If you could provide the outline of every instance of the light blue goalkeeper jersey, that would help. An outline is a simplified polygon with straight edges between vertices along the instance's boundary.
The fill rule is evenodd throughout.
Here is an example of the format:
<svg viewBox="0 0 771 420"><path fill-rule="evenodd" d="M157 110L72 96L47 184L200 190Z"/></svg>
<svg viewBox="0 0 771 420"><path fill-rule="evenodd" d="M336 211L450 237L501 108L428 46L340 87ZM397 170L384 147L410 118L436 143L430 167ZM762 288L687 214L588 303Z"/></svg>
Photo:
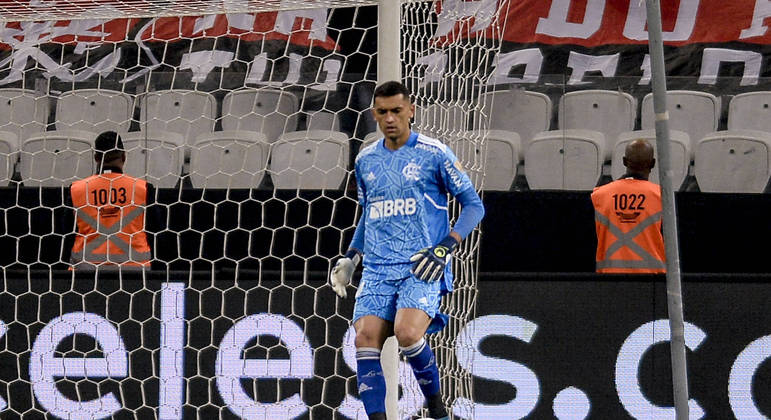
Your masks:
<svg viewBox="0 0 771 420"><path fill-rule="evenodd" d="M383 138L361 150L355 161L355 173L358 190L358 200L364 211L364 244L363 277L371 280L398 279L409 276L411 266L410 257L420 249L432 246L449 234L448 193L456 195L473 186L453 152L440 141L412 132L406 144L395 151L386 148ZM452 290L452 277L451 264L447 264L442 288L444 292Z"/></svg>

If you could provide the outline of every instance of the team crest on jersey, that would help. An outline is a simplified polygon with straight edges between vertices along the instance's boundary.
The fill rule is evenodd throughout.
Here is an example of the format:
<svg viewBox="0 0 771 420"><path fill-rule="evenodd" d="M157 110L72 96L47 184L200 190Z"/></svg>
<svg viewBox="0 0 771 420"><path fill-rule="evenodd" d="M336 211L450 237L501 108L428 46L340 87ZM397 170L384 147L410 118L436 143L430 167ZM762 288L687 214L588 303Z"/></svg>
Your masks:
<svg viewBox="0 0 771 420"><path fill-rule="evenodd" d="M414 162L411 162L402 169L402 173L406 180L418 181L420 177L420 173L421 167Z"/></svg>

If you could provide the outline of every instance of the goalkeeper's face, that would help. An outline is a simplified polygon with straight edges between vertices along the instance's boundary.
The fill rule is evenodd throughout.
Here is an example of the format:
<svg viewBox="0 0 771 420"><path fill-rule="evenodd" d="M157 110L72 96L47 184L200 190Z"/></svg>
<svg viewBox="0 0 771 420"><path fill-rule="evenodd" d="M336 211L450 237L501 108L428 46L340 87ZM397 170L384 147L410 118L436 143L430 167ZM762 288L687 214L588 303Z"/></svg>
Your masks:
<svg viewBox="0 0 771 420"><path fill-rule="evenodd" d="M401 144L405 143L409 137L410 133L410 120L414 113L414 106L408 98L404 98L402 94L385 97L375 97L373 109L373 115L386 139L392 140L396 143Z"/></svg>

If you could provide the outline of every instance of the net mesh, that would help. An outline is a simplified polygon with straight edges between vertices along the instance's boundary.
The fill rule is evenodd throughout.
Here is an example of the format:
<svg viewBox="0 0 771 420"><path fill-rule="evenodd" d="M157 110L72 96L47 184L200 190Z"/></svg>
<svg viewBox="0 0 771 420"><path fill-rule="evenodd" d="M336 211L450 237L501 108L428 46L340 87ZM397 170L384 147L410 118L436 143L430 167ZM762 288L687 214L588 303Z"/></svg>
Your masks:
<svg viewBox="0 0 771 420"><path fill-rule="evenodd" d="M362 143L377 135L369 110L376 81L377 9L374 1L297 1L233 2L0 2L0 181L3 185L2 264L7 277L0 292L8 336L0 356L8 361L0 379L0 406L15 414L143 418L151 415L192 418L331 418L334 412L349 418L367 418L357 398L352 334L348 324L354 299L339 302L326 284L328 270L350 241L358 215L351 165ZM484 131L469 134L454 122L487 112L476 97L488 89L473 60L486 60L498 47L470 36L436 37L442 22L463 22L464 17L425 1L402 5L403 73L418 105L415 129L450 144L480 189L484 180ZM93 150L95 134L109 129L121 133L127 153L125 172L154 184L153 206L145 214L153 251L152 271L139 277L101 278L68 271L75 223L68 185L95 172ZM455 258L457 291L442 302L451 319L448 329L431 340L440 362L445 400L459 418L473 418L471 367L455 360L457 336L474 314L479 233L473 232ZM400 417L421 415L423 399L407 362L401 361ZM33 360L48 360L66 367L92 357L91 374L81 368L47 371ZM29 285L11 281L14 270L29 279ZM125 371L120 354L125 349L131 370ZM52 333L60 322L68 325L60 337ZM11 339L43 333L48 339ZM23 366L10 360L18 356L31 367ZM108 331L97 337L93 324Z"/></svg>

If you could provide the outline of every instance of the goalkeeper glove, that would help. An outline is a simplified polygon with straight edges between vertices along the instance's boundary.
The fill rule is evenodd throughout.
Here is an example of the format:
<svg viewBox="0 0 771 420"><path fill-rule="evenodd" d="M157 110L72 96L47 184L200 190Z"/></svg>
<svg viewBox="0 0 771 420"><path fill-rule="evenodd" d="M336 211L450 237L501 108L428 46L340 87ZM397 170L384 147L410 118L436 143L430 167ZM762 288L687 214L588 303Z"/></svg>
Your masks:
<svg viewBox="0 0 771 420"><path fill-rule="evenodd" d="M346 288L351 282L353 274L361 259L360 255L357 250L349 249L343 258L338 259L330 274L330 284L337 295L343 298L347 297L347 292Z"/></svg>
<svg viewBox="0 0 771 420"><path fill-rule="evenodd" d="M411 271L417 278L427 282L433 282L438 280L442 277L446 264L449 262L451 254L458 244L452 236L449 235L433 247L422 249L413 255L410 259L413 264Z"/></svg>

